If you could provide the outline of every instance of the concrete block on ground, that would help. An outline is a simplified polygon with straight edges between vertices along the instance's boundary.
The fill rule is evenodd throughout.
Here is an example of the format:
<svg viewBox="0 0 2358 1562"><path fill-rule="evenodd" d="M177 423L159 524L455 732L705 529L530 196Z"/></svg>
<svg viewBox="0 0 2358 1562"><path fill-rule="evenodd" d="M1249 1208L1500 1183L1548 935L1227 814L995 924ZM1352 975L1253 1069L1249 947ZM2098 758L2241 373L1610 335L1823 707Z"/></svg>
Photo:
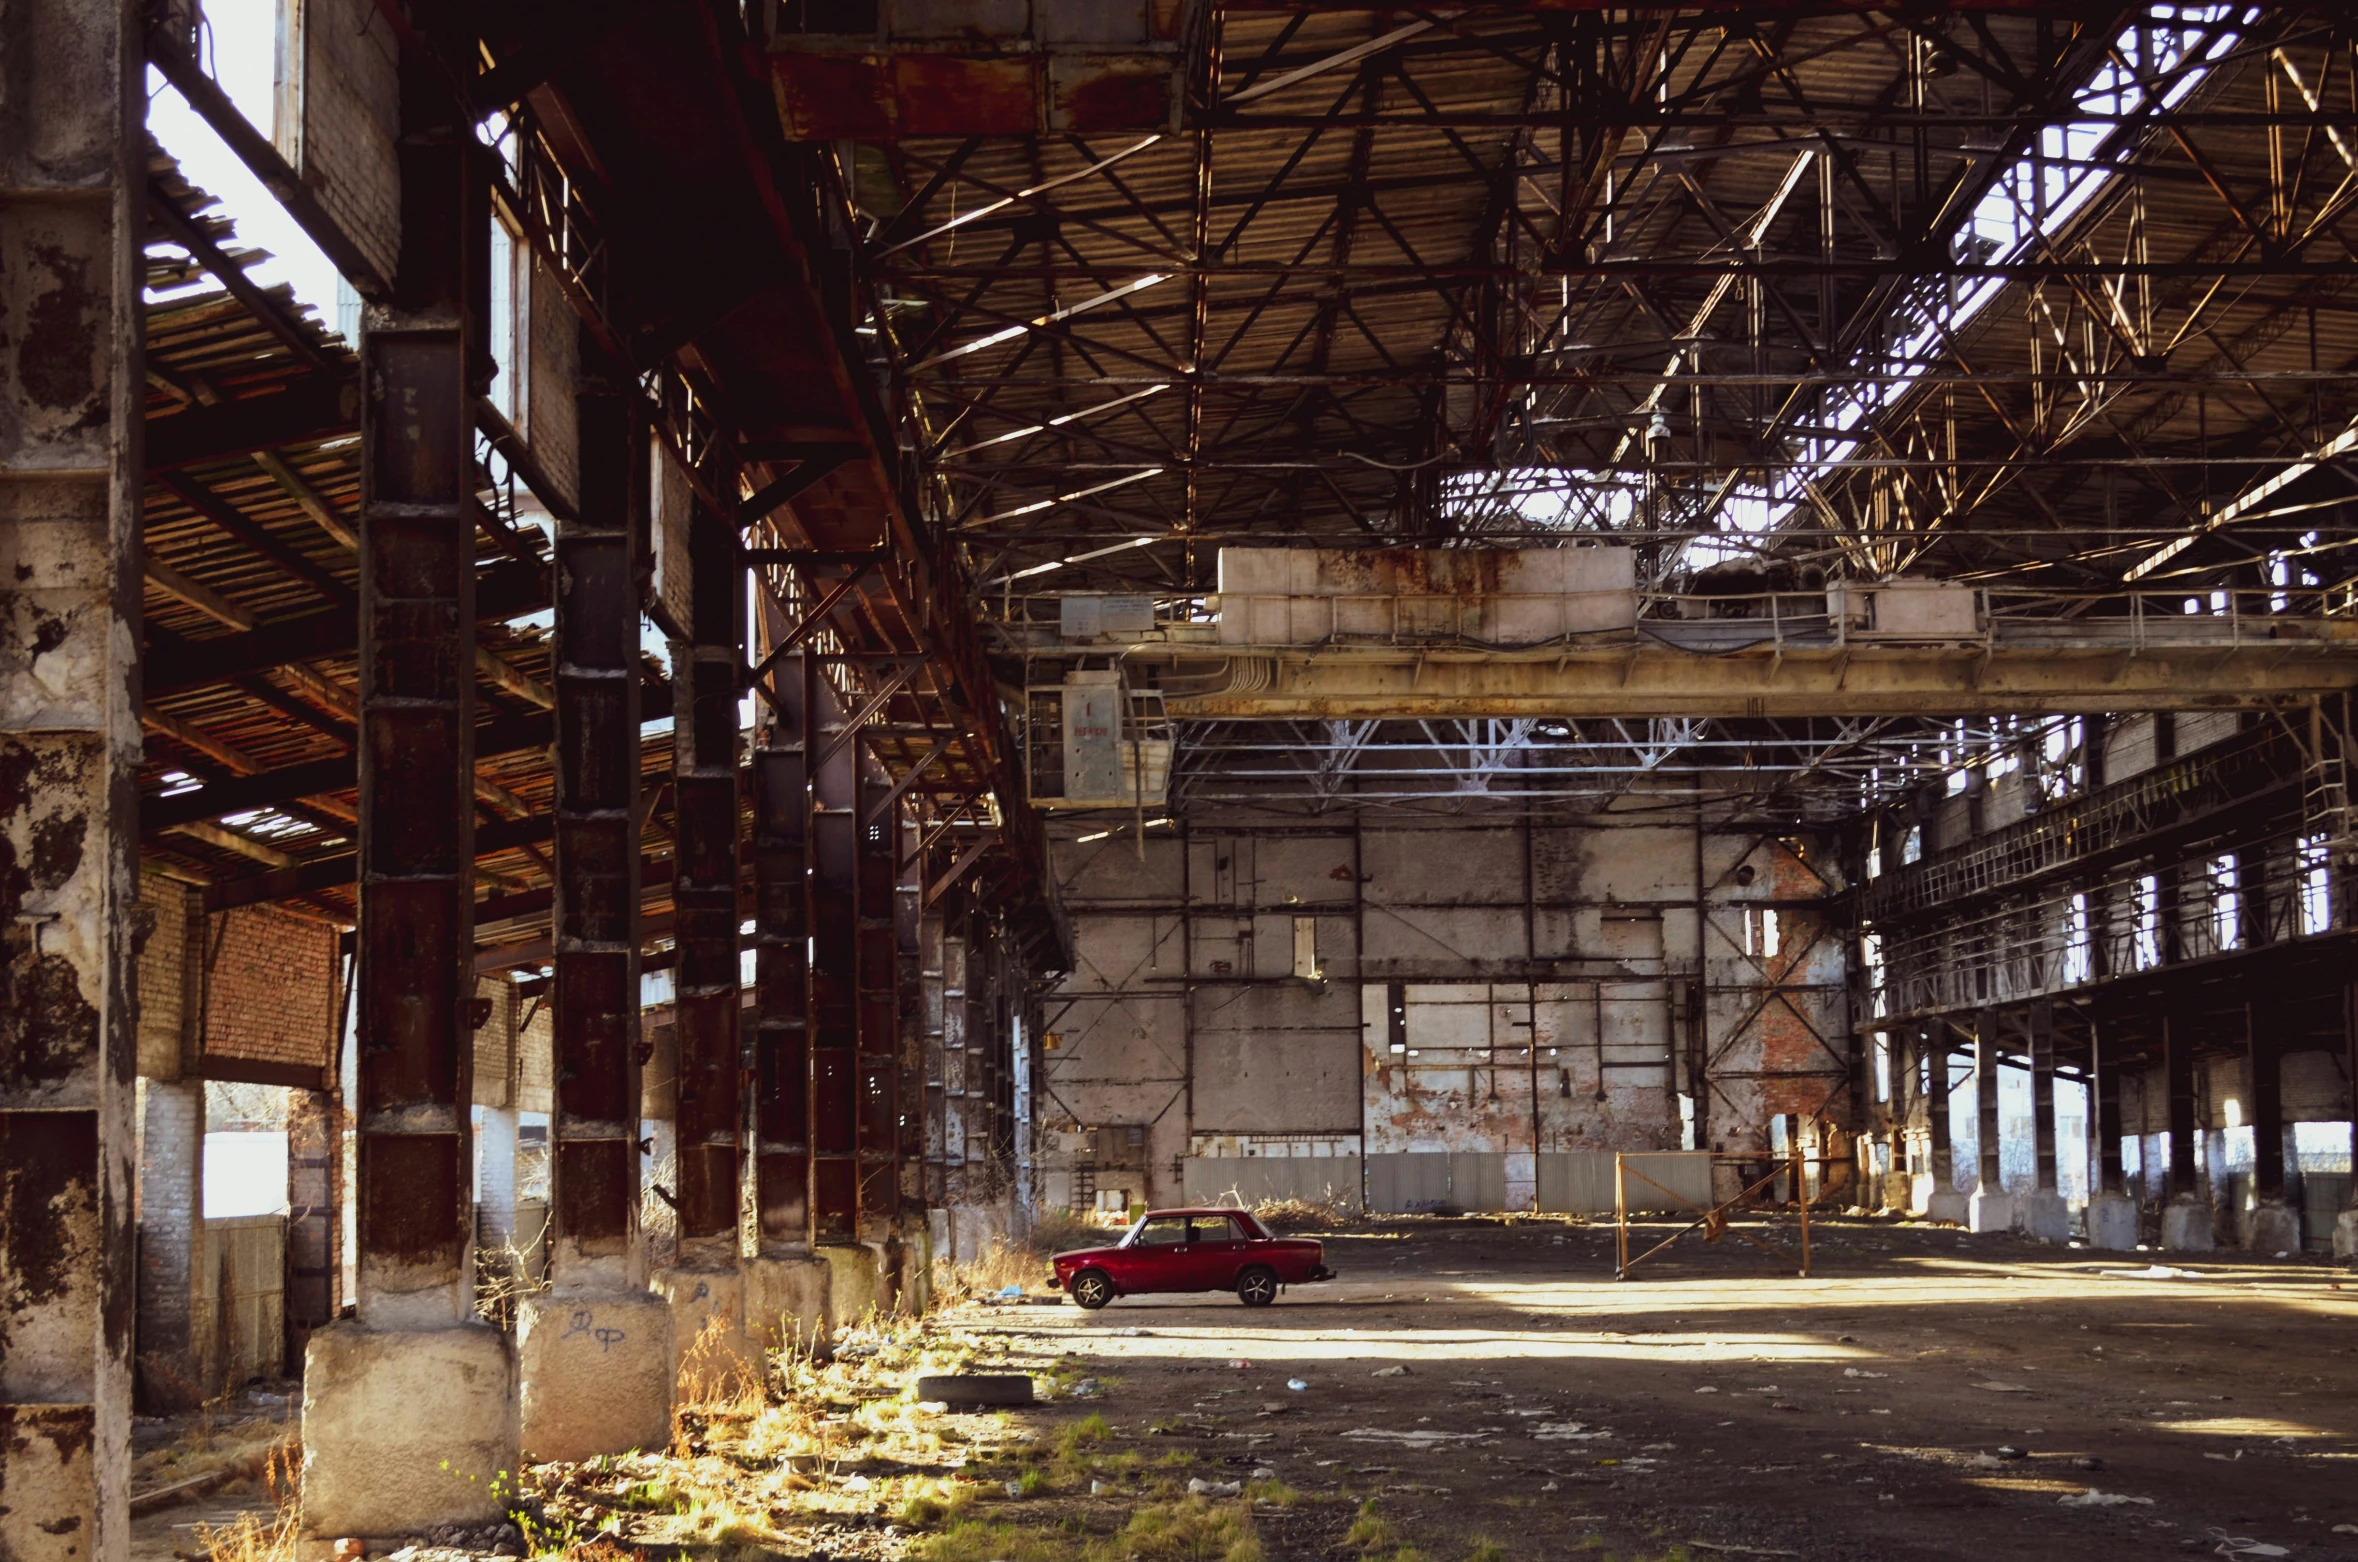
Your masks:
<svg viewBox="0 0 2358 1562"><path fill-rule="evenodd" d="M829 1319L835 1329L857 1324L883 1304L883 1270L881 1256L874 1246L865 1244L822 1245L815 1251L830 1266L829 1295Z"/></svg>
<svg viewBox="0 0 2358 1562"><path fill-rule="evenodd" d="M1952 1187L1941 1187L1936 1184L1923 1193L1922 1207L1925 1218L1935 1221L1962 1225L1966 1223L1970 1211L1968 1197Z"/></svg>
<svg viewBox="0 0 2358 1562"><path fill-rule="evenodd" d="M1967 1200L1967 1209L1964 1224L1973 1232L1980 1234L2007 1232L2013 1229L2015 1218L2015 1201L2013 1196L2004 1192L1977 1189Z"/></svg>
<svg viewBox="0 0 2358 1562"><path fill-rule="evenodd" d="M807 1255L749 1259L744 1265L747 1331L764 1349L779 1350L794 1346L807 1347L830 1338L834 1326L830 1303L831 1268L823 1258Z"/></svg>
<svg viewBox="0 0 2358 1562"><path fill-rule="evenodd" d="M745 1331L745 1279L739 1270L673 1268L658 1271L651 1280L651 1290L669 1304L672 1312L672 1351L676 1401L699 1402L733 1394L732 1381L749 1376L756 1385L766 1380L766 1363L758 1345Z"/></svg>
<svg viewBox="0 0 2358 1562"><path fill-rule="evenodd" d="M2337 1215L2332 1241L2332 1250L2336 1259L2344 1261L2358 1259L2358 1208L2344 1209Z"/></svg>
<svg viewBox="0 0 2358 1562"><path fill-rule="evenodd" d="M2214 1212L2208 1201L2189 1195L2182 1195L2171 1200L2162 1213L2162 1247L2174 1251L2207 1252L2215 1248Z"/></svg>
<svg viewBox="0 0 2358 1562"><path fill-rule="evenodd" d="M2249 1251L2265 1255L2284 1253L2299 1255L2303 1250L2302 1212L2292 1205L2275 1202L2262 1202L2251 1211L2245 1245Z"/></svg>
<svg viewBox="0 0 2358 1562"><path fill-rule="evenodd" d="M2052 1189L2035 1189L2018 1197L2018 1217L2022 1233L2034 1239L2059 1244L2068 1242L2070 1235L2070 1210L2068 1202L2060 1192Z"/></svg>
<svg viewBox="0 0 2358 1562"><path fill-rule="evenodd" d="M912 1316L919 1316L930 1310L933 1297L934 1278L933 1265L936 1250L929 1227L919 1229L905 1240L902 1258L903 1269L899 1311Z"/></svg>
<svg viewBox="0 0 2358 1562"><path fill-rule="evenodd" d="M316 1539L405 1537L442 1525L496 1523L506 1518L498 1474L518 1469L520 1446L515 1360L508 1338L497 1329L475 1324L428 1330L373 1330L354 1320L339 1320L312 1333L307 1347L304 1380L301 1532Z"/></svg>
<svg viewBox="0 0 2358 1562"><path fill-rule="evenodd" d="M2138 1208L2134 1200L2123 1194L2106 1192L2093 1195L2085 1213L2090 1248L2121 1251L2132 1250L2137 1246L2140 1225Z"/></svg>
<svg viewBox="0 0 2358 1562"><path fill-rule="evenodd" d="M673 1307L664 1297L639 1292L561 1297L539 1292L526 1297L518 1309L517 1349L521 1382L521 1447L533 1461L578 1461L602 1454L661 1449L668 1444L676 1370Z"/></svg>

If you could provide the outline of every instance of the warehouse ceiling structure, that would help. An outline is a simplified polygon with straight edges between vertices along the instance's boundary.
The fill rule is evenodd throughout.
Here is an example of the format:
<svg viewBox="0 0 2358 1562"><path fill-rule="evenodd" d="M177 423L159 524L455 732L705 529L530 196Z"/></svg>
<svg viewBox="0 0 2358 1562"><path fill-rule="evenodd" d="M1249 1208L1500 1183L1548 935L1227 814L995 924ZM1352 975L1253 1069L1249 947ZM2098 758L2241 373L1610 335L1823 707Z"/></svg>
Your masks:
<svg viewBox="0 0 2358 1562"><path fill-rule="evenodd" d="M0 1554L121 1556L129 1402L210 1384L195 1312L206 1086L284 1089L313 1136L285 1236L286 1351L308 1355L303 1538L384 1550L487 1501L443 1476L663 1444L683 1345L926 1305L935 1264L988 1252L1034 1216L1255 1189L1378 1210L1588 1209L1621 1152L1685 1156L1698 1198L1797 1191L2098 1246L2358 1243L2290 1129L2358 1116L2358 839L2347 786L2358 653L2358 27L2345 6L2158 3L1313 5L1245 0L281 0L271 109L232 101L201 1L8 0L0 283L0 1405L10 1455ZM146 129L150 70L195 111L342 277L334 321L256 279L251 238ZM486 1304L477 1260L514 1246L519 1113L548 1135L547 1233L534 1283ZM2085 1199L2066 1211L2057 1090L2080 1093ZM2000 1069L2032 1079L2031 1107L2000 1120ZM1958 1056L1979 1092L1951 1133Z"/></svg>

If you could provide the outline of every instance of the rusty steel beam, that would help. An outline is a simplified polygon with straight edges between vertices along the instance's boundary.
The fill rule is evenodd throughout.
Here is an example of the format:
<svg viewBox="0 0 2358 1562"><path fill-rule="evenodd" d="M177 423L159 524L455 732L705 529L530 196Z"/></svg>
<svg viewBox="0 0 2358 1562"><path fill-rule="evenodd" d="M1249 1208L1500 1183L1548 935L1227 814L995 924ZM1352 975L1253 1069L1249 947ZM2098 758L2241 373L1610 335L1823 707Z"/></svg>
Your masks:
<svg viewBox="0 0 2358 1562"><path fill-rule="evenodd" d="M805 1247L810 1239L810 1071L809 1038L811 913L809 863L811 795L809 783L804 658L785 663L775 681L771 717L754 752L750 782L753 806L756 968L753 1123L758 1240L770 1252Z"/></svg>
<svg viewBox="0 0 2358 1562"><path fill-rule="evenodd" d="M437 1328L472 1315L472 1166L469 1115L473 1028L474 517L469 382L469 272L484 264L485 191L461 142L421 135L402 147L403 271L391 304L364 317L361 522L358 989L359 1291L360 1316L379 1327Z"/></svg>
<svg viewBox="0 0 2358 1562"><path fill-rule="evenodd" d="M643 1284L638 1248L640 1060L640 729L634 511L651 491L634 388L626 371L604 368L595 343L583 332L575 408L580 475L578 513L558 520L556 538L554 821L552 1205L551 1260L559 1286L578 1292Z"/></svg>
<svg viewBox="0 0 2358 1562"><path fill-rule="evenodd" d="M855 892L857 866L859 750L845 744L813 772L809 840L812 959L809 1014L810 1084L811 1229L815 1243L857 1240L860 1184L859 1140L857 963L859 946ZM803 667L806 744L825 730L817 659L804 657Z"/></svg>
<svg viewBox="0 0 2358 1562"><path fill-rule="evenodd" d="M128 1550L129 1420L134 1291L131 1173L137 889L135 779L139 756L141 556L137 470L142 417L142 111L131 6L29 0L8 9L9 88L0 97L0 338L0 645L0 934L0 1556L120 1562Z"/></svg>
<svg viewBox="0 0 2358 1562"><path fill-rule="evenodd" d="M898 1236L901 1213L900 1164L899 906L896 822L888 816L866 824L860 822L888 788L881 780L862 776L858 790L859 812L852 821L855 843L857 1091L858 1231L862 1241L885 1242Z"/></svg>
<svg viewBox="0 0 2358 1562"><path fill-rule="evenodd" d="M742 663L745 605L734 518L698 500L690 520L690 641L674 643L676 845L674 875L678 960L678 1203L682 1266L734 1268L737 1257L741 1141L738 670Z"/></svg>

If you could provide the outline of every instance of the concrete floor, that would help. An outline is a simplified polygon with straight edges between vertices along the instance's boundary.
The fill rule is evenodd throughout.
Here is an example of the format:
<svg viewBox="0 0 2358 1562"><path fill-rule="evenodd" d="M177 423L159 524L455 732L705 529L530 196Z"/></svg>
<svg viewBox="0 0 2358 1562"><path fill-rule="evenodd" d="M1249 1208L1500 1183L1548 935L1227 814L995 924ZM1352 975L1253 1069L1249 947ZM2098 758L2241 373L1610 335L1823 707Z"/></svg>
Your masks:
<svg viewBox="0 0 2358 1562"><path fill-rule="evenodd" d="M1811 1279L1765 1273L1761 1254L1732 1236L1710 1248L1685 1242L1626 1284L1613 1280L1611 1228L1422 1222L1326 1238L1338 1282L1296 1289L1269 1312L1248 1312L1228 1298L1125 1298L1099 1314L1029 1308L977 1324L1045 1354L1083 1352L1110 1389L1099 1410L1121 1436L1146 1434L1224 1467L1267 1466L1301 1493L1366 1496L1435 1562L1453 1562L1486 1534L1518 1561L1611 1549L1654 1555L1686 1542L1700 1555L1788 1554L1816 1559L2129 1557L2210 1554L2247 1539L2307 1558L2358 1556L2358 1281L2315 1263L2174 1263L2154 1254L2104 1255L1888 1222L1821 1224ZM1272 1558L1338 1556L1353 1506L1308 1502L1262 1520ZM2090 1489L2130 1501L2082 1506Z"/></svg>

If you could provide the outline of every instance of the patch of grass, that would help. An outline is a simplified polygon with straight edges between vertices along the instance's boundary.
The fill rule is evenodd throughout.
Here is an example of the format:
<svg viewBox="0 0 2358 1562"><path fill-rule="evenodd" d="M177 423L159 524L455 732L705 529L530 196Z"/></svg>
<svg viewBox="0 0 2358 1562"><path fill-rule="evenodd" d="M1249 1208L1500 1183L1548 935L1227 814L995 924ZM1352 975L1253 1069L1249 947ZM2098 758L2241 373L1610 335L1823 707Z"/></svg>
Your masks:
<svg viewBox="0 0 2358 1562"><path fill-rule="evenodd" d="M911 1548L910 1555L918 1562L1074 1562L1077 1549L1070 1538L1051 1532L1026 1528L1004 1521L969 1520L957 1522L940 1533L922 1538Z"/></svg>
<svg viewBox="0 0 2358 1562"><path fill-rule="evenodd" d="M1398 1539L1394 1526L1377 1512L1375 1500L1371 1498L1362 1505L1346 1536L1346 1544L1362 1550L1379 1550L1393 1547Z"/></svg>
<svg viewBox="0 0 2358 1562"><path fill-rule="evenodd" d="M1019 1496L1029 1498L1043 1494L1050 1489L1050 1479L1045 1471L1036 1466L1026 1467L1017 1479L1016 1484Z"/></svg>
<svg viewBox="0 0 2358 1562"><path fill-rule="evenodd" d="M1081 1453L1085 1448L1108 1441L1111 1436L1111 1429L1101 1413L1093 1413L1081 1421L1067 1425L1059 1434L1058 1445L1060 1453L1068 1457Z"/></svg>
<svg viewBox="0 0 2358 1562"><path fill-rule="evenodd" d="M1508 1562L1508 1554L1505 1547L1490 1537L1477 1536L1466 1555L1465 1562Z"/></svg>
<svg viewBox="0 0 2358 1562"><path fill-rule="evenodd" d="M1426 1554L1414 1545L1404 1545L1394 1554L1390 1562L1429 1562Z"/></svg>
<svg viewBox="0 0 2358 1562"><path fill-rule="evenodd" d="M1244 1494L1255 1502L1283 1507L1293 1507L1303 1499L1300 1493L1280 1480L1263 1480L1247 1484Z"/></svg>
<svg viewBox="0 0 2358 1562"><path fill-rule="evenodd" d="M1141 1508L1106 1548L1109 1558L1138 1558L1140 1562L1265 1562L1265 1552L1245 1505L1209 1503L1197 1497L1185 1501Z"/></svg>

